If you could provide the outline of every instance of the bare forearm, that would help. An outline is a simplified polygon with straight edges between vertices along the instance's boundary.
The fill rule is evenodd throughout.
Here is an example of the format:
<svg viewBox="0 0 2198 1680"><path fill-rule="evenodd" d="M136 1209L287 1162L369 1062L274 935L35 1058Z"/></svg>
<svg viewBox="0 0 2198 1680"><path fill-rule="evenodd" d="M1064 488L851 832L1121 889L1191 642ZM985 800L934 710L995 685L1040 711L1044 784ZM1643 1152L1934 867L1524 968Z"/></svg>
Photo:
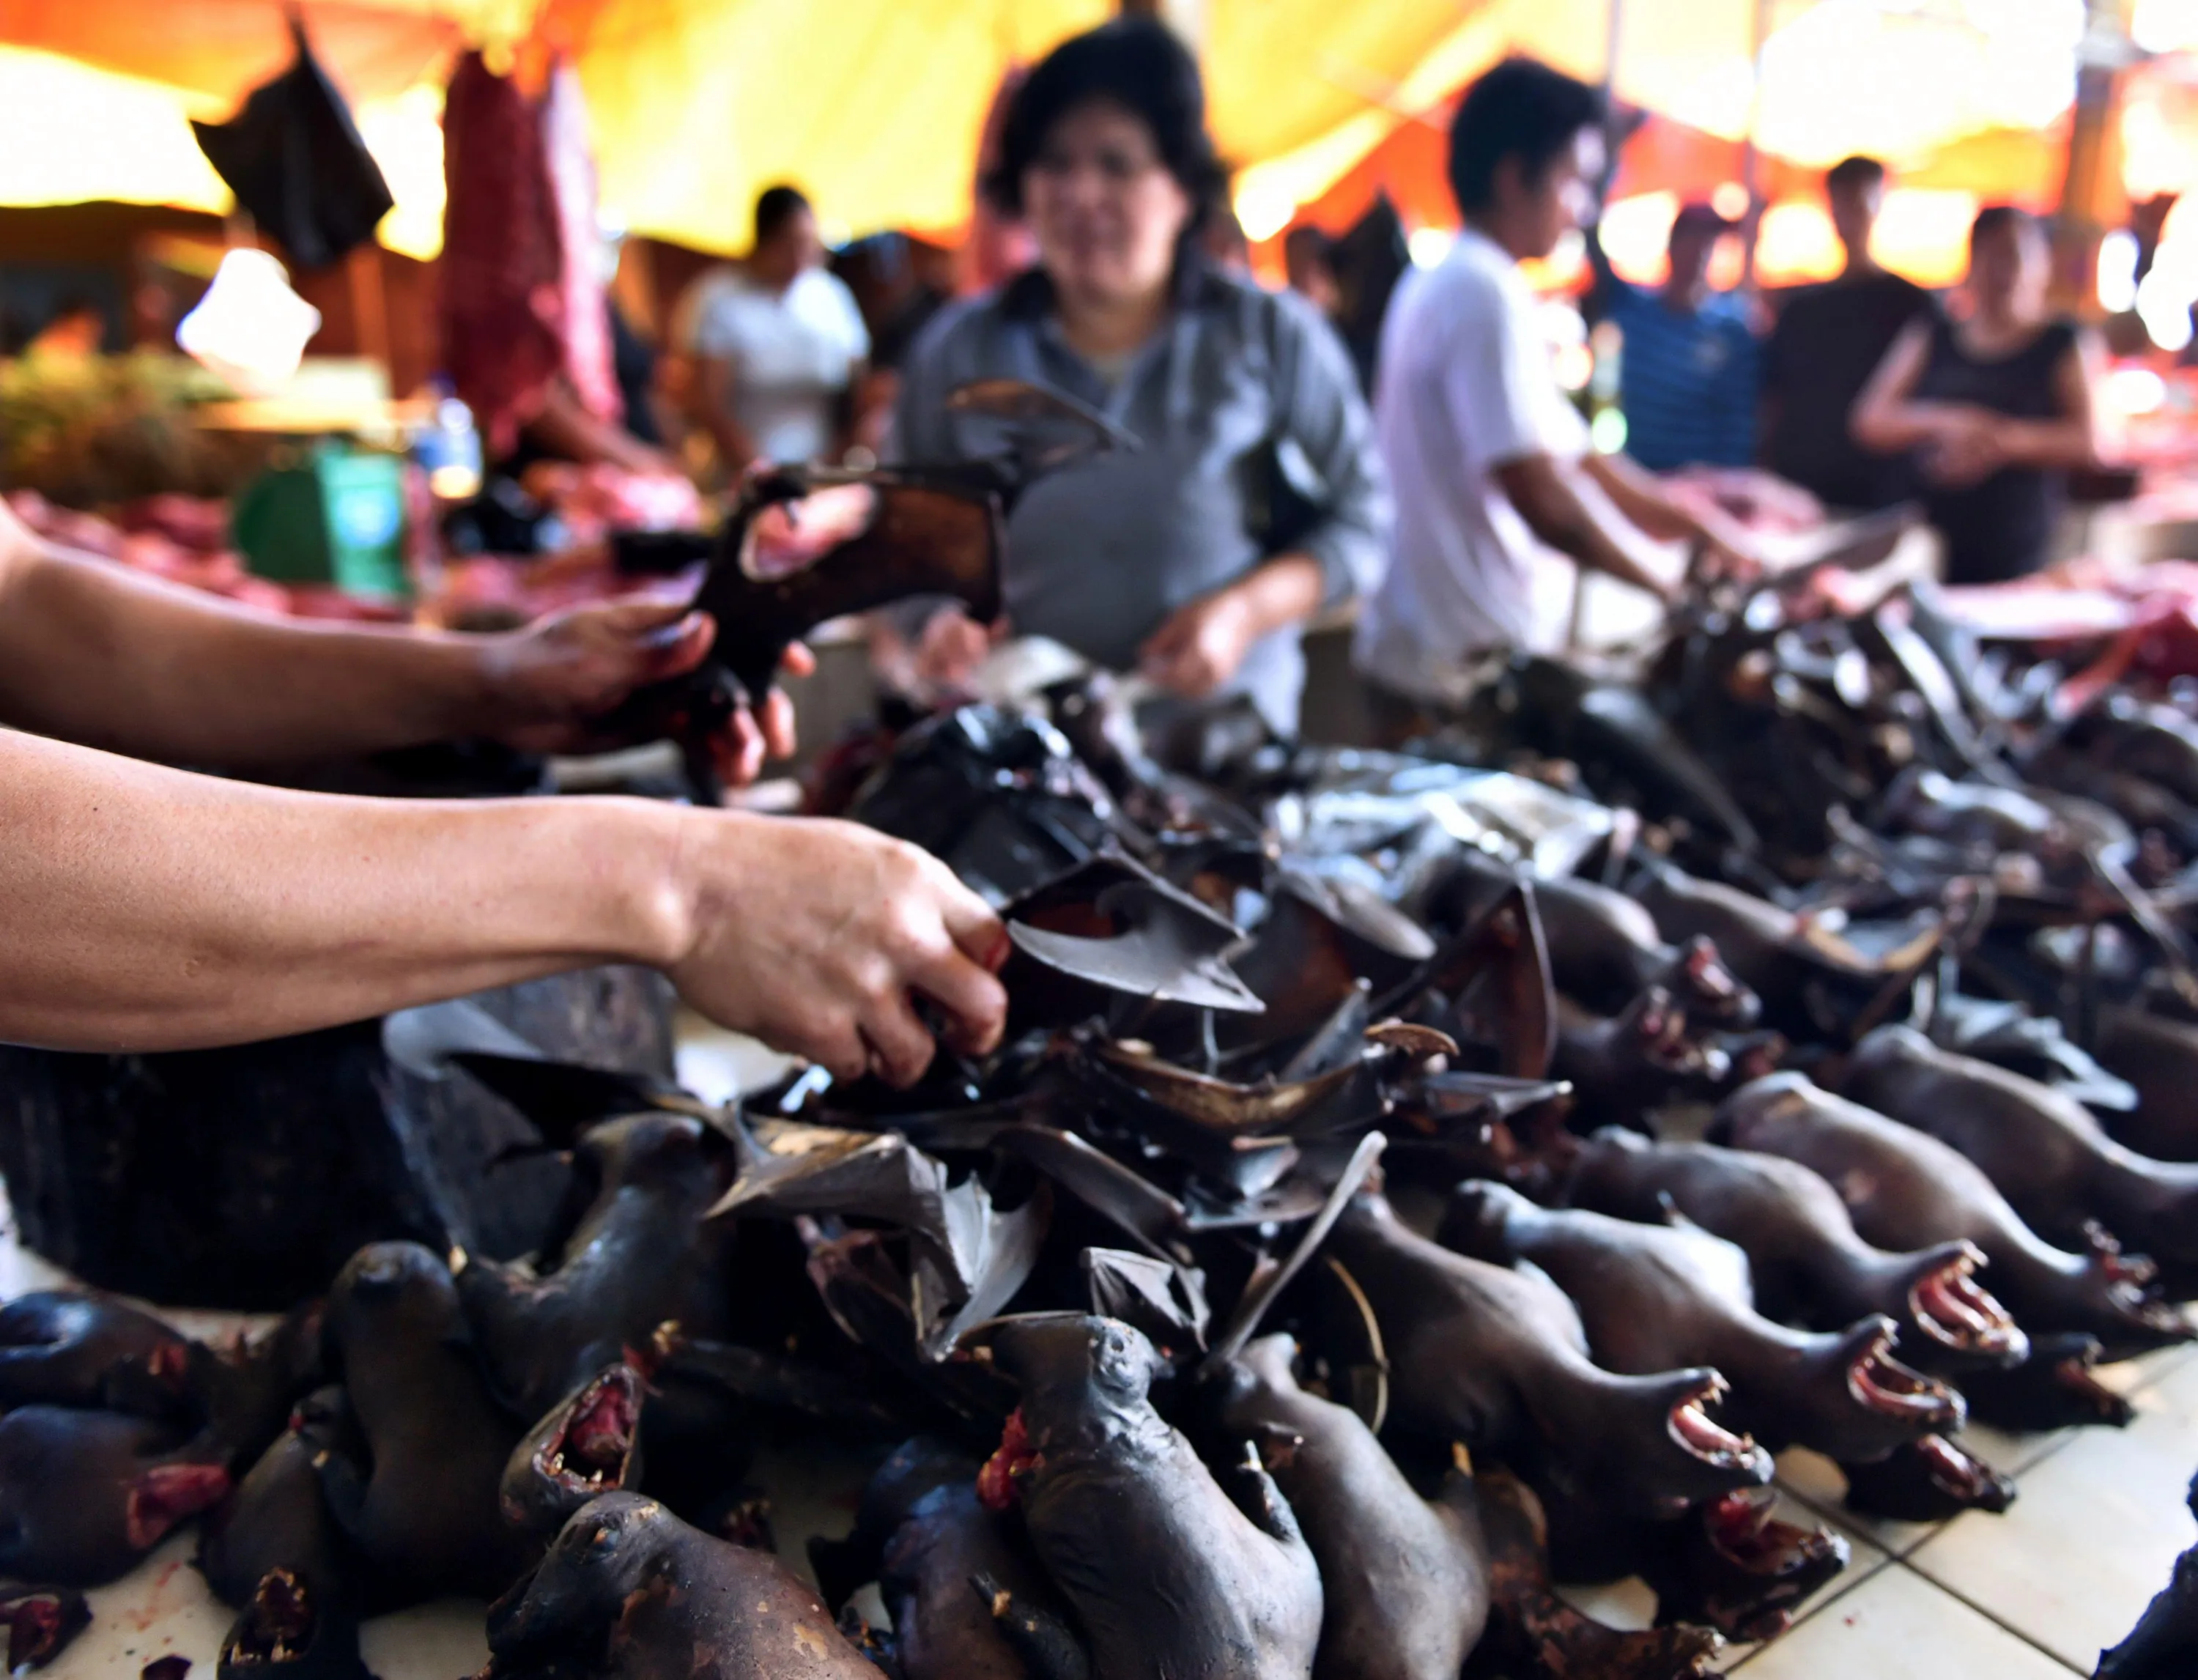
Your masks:
<svg viewBox="0 0 2198 1680"><path fill-rule="evenodd" d="M0 722L140 757L240 768L373 751L445 738L484 726L498 642L368 626L308 625L276 618L85 557L32 544L0 555Z"/></svg>
<svg viewBox="0 0 2198 1680"><path fill-rule="evenodd" d="M1663 599L1669 596L1669 587L1655 573L1643 550L1646 545L1642 535L1607 497L1590 496L1597 486L1595 480L1582 470L1578 480L1551 461L1512 462L1497 469L1497 480L1527 526L1541 541L1590 570L1600 572Z"/></svg>
<svg viewBox="0 0 2198 1680"><path fill-rule="evenodd" d="M2096 465L2100 456L2093 427L2086 420L2061 419L2050 421L2007 421L1997 433L2000 448L2008 464L2040 469L2082 469Z"/></svg>
<svg viewBox="0 0 2198 1680"><path fill-rule="evenodd" d="M1700 535L1695 517L1676 503L1654 475L1626 456L1599 454L1584 456L1580 469L1600 486L1625 518L1648 537L1666 542Z"/></svg>
<svg viewBox="0 0 2198 1680"><path fill-rule="evenodd" d="M632 435L622 427L590 412L561 384L554 387L540 413L526 429L538 445L560 458L584 464L602 462L641 474L669 471L671 463L660 451Z"/></svg>
<svg viewBox="0 0 2198 1680"><path fill-rule="evenodd" d="M1849 427L1855 441L1866 449L1886 454L1897 453L1938 441L1962 421L1962 410L1952 405L1939 403L1904 401L1871 405L1867 401L1855 411Z"/></svg>
<svg viewBox="0 0 2198 1680"><path fill-rule="evenodd" d="M1317 561L1303 554L1285 554L1273 556L1230 586L1243 596L1257 635L1262 637L1310 618L1319 607L1325 593L1325 579Z"/></svg>
<svg viewBox="0 0 2198 1680"><path fill-rule="evenodd" d="M411 802L345 799L271 790L180 772L32 736L0 732L0 1039L82 1049L152 1049L238 1042L369 1017L387 1010L602 961L674 962L690 936L678 882L683 820L698 814L619 799Z"/></svg>

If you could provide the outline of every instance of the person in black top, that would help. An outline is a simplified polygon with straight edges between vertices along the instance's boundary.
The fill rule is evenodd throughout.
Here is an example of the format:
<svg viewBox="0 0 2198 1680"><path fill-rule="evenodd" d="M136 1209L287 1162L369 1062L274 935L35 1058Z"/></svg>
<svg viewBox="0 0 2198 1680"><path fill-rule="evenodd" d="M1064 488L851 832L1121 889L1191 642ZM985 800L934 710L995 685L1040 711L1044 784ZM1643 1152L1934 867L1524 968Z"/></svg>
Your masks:
<svg viewBox="0 0 2198 1680"><path fill-rule="evenodd" d="M1886 192L1887 168L1874 158L1852 155L1828 171L1824 185L1831 219L1846 253L1846 266L1834 281L1796 291L1782 305L1764 352L1761 371L1763 460L1771 471L1809 490L1829 507L1862 511L1889 507L1918 493L1914 466L1905 456L1875 455L1858 447L1849 433L1850 412L1869 376L1905 325L1934 307L1928 291L1879 264L1869 250L1871 233Z"/></svg>
<svg viewBox="0 0 2198 1680"><path fill-rule="evenodd" d="M1923 478L1927 509L1946 543L1946 579L1957 584L1996 582L2026 575L2045 563L2062 500L2064 472L2096 462L2097 448L2093 391L2100 351L2074 324L2050 316L2045 301L2050 251L2038 221L2014 206L1995 206L1980 212L1971 230L1967 313L1959 320L1927 317L1904 328L1869 381L1853 412L1852 434L1868 450L1909 452Z"/></svg>

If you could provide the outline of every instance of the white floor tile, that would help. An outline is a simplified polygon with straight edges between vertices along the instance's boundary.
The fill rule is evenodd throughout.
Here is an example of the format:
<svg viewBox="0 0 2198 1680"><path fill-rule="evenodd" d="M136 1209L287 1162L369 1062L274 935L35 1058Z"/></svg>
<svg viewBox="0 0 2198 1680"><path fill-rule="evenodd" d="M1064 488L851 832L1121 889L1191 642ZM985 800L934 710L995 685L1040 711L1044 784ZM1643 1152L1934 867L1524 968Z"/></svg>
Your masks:
<svg viewBox="0 0 2198 1680"><path fill-rule="evenodd" d="M2086 1430L2020 1478L2021 1498L2004 1517L1966 1514L1908 1555L1910 1566L2089 1674L2102 1648L2117 1642L2167 1579L2175 1557L2198 1538L2182 1496L2198 1462L2198 1368L2184 1365L2143 1396L2140 1418L2125 1431Z"/></svg>
<svg viewBox="0 0 2198 1680"><path fill-rule="evenodd" d="M1737 1671L1747 1680L1832 1680L1833 1677L1869 1677L1869 1680L2067 1680L2067 1669L1901 1565L1885 1567L1746 1661Z"/></svg>

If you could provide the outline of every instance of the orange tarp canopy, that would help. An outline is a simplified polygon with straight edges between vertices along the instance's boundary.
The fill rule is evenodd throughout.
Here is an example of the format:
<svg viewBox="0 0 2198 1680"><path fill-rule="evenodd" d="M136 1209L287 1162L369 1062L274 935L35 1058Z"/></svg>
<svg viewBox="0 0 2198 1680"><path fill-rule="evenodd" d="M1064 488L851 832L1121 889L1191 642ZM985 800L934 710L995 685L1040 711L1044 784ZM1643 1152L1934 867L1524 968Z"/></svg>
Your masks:
<svg viewBox="0 0 2198 1680"><path fill-rule="evenodd" d="M71 56L89 64L230 103L286 67L292 51L285 9L270 0L131 0L119 4L95 0L0 0L0 42ZM440 70L450 52L467 37L522 32L533 16L533 0L303 0L300 9L316 49L354 101L392 95Z"/></svg>

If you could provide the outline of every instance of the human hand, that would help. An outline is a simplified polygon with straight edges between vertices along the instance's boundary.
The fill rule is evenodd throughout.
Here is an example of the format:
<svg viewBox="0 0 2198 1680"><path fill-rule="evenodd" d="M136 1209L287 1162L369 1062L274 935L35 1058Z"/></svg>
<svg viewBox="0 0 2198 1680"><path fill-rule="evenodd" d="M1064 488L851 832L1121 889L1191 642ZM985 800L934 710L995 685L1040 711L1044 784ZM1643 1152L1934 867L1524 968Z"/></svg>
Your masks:
<svg viewBox="0 0 2198 1680"><path fill-rule="evenodd" d="M1704 584L1721 582L1751 583L1762 575L1764 564L1742 538L1706 532L1696 545L1689 569L1689 581Z"/></svg>
<svg viewBox="0 0 2198 1680"><path fill-rule="evenodd" d="M1951 415L1921 455L1924 476L1933 484L1960 489L1980 482L2006 463L2006 454L2000 417L1986 410L1962 409Z"/></svg>
<svg viewBox="0 0 2198 1680"><path fill-rule="evenodd" d="M676 601L645 599L583 606L549 615L520 630L480 641L480 665L486 696L486 732L523 750L548 752L606 750L633 742L605 728L602 720L637 689L683 675L700 664L717 633L711 617ZM731 787L755 781L766 759L789 757L796 747L794 711L784 691L774 688L758 712L738 706L711 747L719 775ZM781 667L788 675L804 676L815 670L813 655L799 644L789 648Z"/></svg>
<svg viewBox="0 0 2198 1680"><path fill-rule="evenodd" d="M1212 695L1235 675L1258 636L1259 628L1248 602L1236 587L1225 587L1177 609L1140 648L1139 669L1160 686L1184 698L1199 699Z"/></svg>
<svg viewBox="0 0 2198 1680"><path fill-rule="evenodd" d="M995 974L1010 949L1004 927L939 860L911 846L850 823L694 810L679 813L686 826L675 869L686 904L687 946L666 970L689 1003L724 1025L823 1064L840 1078L874 1073L900 1087L913 1083L931 1062L936 1043L916 1013L912 993L931 1000L944 1015L945 1041L964 1054L984 1055L999 1042L1008 999Z"/></svg>

